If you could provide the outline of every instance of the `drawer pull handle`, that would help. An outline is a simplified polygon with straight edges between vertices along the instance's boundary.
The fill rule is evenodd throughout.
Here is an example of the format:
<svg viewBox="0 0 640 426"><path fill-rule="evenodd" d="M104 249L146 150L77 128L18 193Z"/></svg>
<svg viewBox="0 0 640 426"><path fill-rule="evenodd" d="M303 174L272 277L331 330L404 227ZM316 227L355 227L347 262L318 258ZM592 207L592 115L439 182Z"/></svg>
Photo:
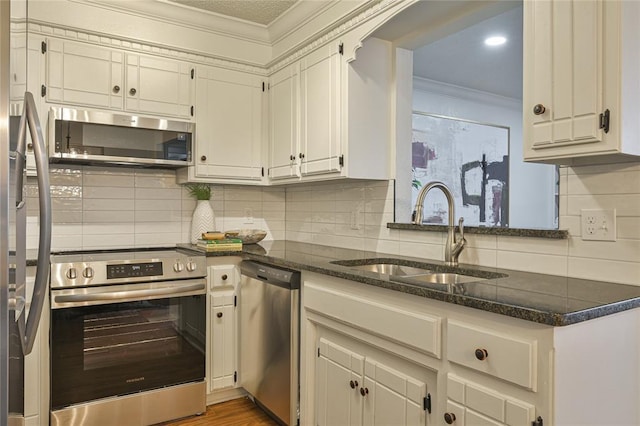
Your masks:
<svg viewBox="0 0 640 426"><path fill-rule="evenodd" d="M360 388L360 393L363 397L367 395L368 395L369 391L368 392L368 388Z"/></svg>
<svg viewBox="0 0 640 426"><path fill-rule="evenodd" d="M224 275L221 276L221 279L224 281L226 281L228 277L225 273Z"/></svg>
<svg viewBox="0 0 640 426"><path fill-rule="evenodd" d="M351 379L350 384L351 389L356 389L354 388L358 387L358 381L354 381L352 380Z"/></svg>
<svg viewBox="0 0 640 426"><path fill-rule="evenodd" d="M215 315L219 318L221 318L223 315L223 313L221 312L219 312Z"/></svg>
<svg viewBox="0 0 640 426"><path fill-rule="evenodd" d="M479 348L475 350L475 356L478 360L482 361L486 359L488 357L488 353L486 349L483 349Z"/></svg>
<svg viewBox="0 0 640 426"><path fill-rule="evenodd" d="M455 422L456 418L455 414L453 413L448 413L448 412L444 414L444 419L447 424L452 424Z"/></svg>

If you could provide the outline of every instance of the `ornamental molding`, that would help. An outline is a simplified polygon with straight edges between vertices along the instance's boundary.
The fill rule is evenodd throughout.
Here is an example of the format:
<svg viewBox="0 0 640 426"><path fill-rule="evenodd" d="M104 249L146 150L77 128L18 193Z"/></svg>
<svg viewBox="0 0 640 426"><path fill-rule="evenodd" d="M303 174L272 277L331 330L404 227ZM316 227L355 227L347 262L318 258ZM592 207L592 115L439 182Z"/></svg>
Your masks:
<svg viewBox="0 0 640 426"><path fill-rule="evenodd" d="M207 65L255 74L266 77L266 68L242 62L229 60L211 55L169 48L162 45L125 38L116 37L108 34L86 31L75 28L54 25L49 23L30 20L28 26L29 32L48 37L54 37L62 39L97 45L104 47L121 49L136 53L141 53L190 62L196 64Z"/></svg>
<svg viewBox="0 0 640 426"><path fill-rule="evenodd" d="M95 32L91 32L73 27L58 25L33 19L28 22L28 31L39 35L86 43L112 48L117 48L137 53L149 54L198 64L211 66L244 72L266 77L278 70L298 60L312 51L338 39L369 21L398 6L398 10L413 3L415 0L374 0L373 4L366 9L346 16L320 31L320 36L291 53L285 53L285 58L264 66L238 61L231 60L217 56L179 49L170 48L164 45L127 38L117 37L110 34ZM362 34L354 47L354 51L362 45L361 41L372 32L368 31Z"/></svg>

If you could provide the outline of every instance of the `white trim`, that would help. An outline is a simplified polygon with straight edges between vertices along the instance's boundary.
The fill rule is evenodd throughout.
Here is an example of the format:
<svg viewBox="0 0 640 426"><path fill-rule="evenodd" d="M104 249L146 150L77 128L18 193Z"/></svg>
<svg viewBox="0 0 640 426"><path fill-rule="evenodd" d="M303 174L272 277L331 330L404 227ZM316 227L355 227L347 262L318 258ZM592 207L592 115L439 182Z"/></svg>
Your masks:
<svg viewBox="0 0 640 426"><path fill-rule="evenodd" d="M415 76L413 78L413 91L433 93L441 95L483 103L490 103L491 105L514 109L522 109L522 100L517 99L494 94L465 87L446 83Z"/></svg>
<svg viewBox="0 0 640 426"><path fill-rule="evenodd" d="M251 73L261 76L266 78L266 69L252 64L228 60L218 57L204 55L200 53L171 49L160 44L144 43L137 40L115 37L111 35L94 32L90 33L80 29L62 26L56 26L49 23L32 20L28 24L28 32L48 37L53 37L126 50L187 61L196 64L208 65Z"/></svg>

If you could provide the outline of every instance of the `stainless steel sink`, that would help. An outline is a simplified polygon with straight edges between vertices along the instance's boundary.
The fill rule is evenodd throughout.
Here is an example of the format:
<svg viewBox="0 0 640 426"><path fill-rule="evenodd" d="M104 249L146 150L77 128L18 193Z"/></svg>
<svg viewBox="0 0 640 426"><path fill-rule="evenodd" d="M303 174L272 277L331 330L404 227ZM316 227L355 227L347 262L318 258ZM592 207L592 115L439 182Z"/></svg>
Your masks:
<svg viewBox="0 0 640 426"><path fill-rule="evenodd" d="M427 274L414 275L407 277L406 281L412 283L445 284L447 285L452 284L458 284L481 281L485 280L486 278L477 277L473 276L454 273L444 273L435 272Z"/></svg>
<svg viewBox="0 0 640 426"><path fill-rule="evenodd" d="M368 264L349 266L350 269L371 272L386 275L400 276L424 274L432 272L429 269L425 269L390 263L377 263L373 264Z"/></svg>
<svg viewBox="0 0 640 426"><path fill-rule="evenodd" d="M347 267L350 269L378 274L386 276L389 280L419 286L451 292L457 284L460 284L483 281L489 279L506 277L507 275L499 273L484 271L478 271L477 275L465 274L454 272L457 268L440 265L425 264L421 267L404 265L409 262L400 259L388 258L380 259L367 259L336 261L331 263Z"/></svg>

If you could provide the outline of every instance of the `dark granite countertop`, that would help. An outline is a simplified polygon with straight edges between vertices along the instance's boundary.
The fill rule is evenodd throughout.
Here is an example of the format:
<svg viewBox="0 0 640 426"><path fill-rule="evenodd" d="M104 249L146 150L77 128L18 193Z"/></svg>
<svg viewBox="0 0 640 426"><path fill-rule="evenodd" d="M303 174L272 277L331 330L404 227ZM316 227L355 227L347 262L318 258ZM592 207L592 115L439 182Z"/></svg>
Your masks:
<svg viewBox="0 0 640 426"><path fill-rule="evenodd" d="M567 239L569 234L567 230L530 229L518 228L482 227L464 226L464 232L468 234L492 235L538 238L563 239ZM425 224L419 225L411 223L387 223L387 228L394 229L433 232L447 232L448 225L441 225Z"/></svg>
<svg viewBox="0 0 640 426"><path fill-rule="evenodd" d="M336 261L375 259L398 259L407 266L426 266L433 271L450 272L451 268L438 261L385 254L289 241L264 241L258 244L245 245L242 252L225 252L205 253L209 256L225 256L232 255L294 270L310 271L415 295L553 326L564 326L635 308L640 306L640 286L626 285L549 275L467 265L457 267L456 272L486 278L480 281L448 286L439 284L423 286L399 281L378 273L361 271L332 263ZM194 246L186 244L178 246L199 250Z"/></svg>

